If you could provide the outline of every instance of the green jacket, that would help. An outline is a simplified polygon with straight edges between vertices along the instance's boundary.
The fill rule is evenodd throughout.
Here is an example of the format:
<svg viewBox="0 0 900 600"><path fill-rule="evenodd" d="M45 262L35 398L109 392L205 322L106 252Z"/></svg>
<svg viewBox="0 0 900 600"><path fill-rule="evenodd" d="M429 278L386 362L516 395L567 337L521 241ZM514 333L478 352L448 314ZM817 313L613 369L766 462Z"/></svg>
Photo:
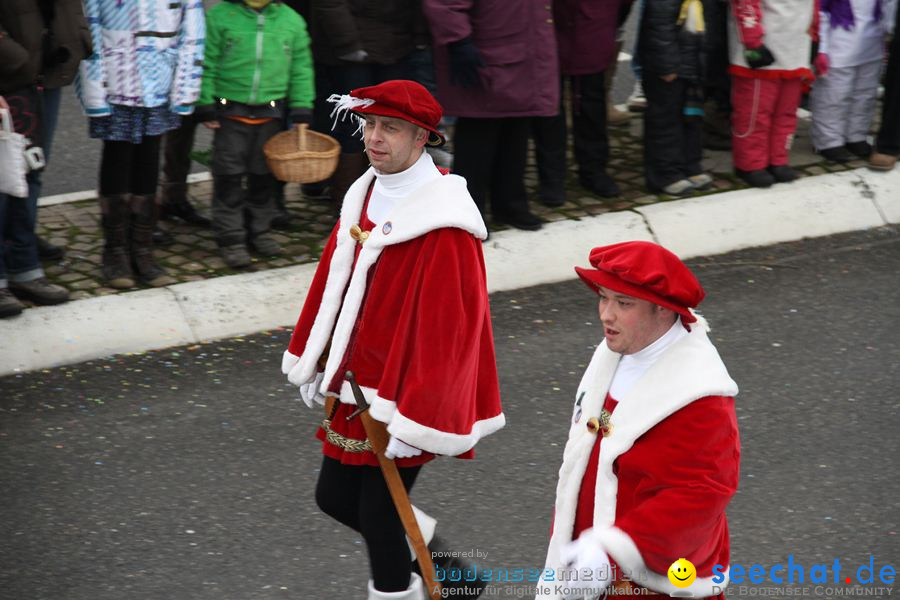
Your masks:
<svg viewBox="0 0 900 600"><path fill-rule="evenodd" d="M230 0L218 4L209 10L206 17L207 32L203 76L198 106L211 106L221 98L249 105L260 105L284 99L291 109L312 109L314 95L314 80L309 38L303 18L289 7L275 0L258 13L240 1Z"/></svg>

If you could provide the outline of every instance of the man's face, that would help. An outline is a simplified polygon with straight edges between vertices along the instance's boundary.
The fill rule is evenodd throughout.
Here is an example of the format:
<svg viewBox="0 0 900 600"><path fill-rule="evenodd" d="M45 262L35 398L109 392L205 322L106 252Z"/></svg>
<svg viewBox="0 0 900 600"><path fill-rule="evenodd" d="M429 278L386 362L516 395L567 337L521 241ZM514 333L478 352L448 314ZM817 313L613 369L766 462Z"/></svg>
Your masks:
<svg viewBox="0 0 900 600"><path fill-rule="evenodd" d="M427 134L424 130L409 122L401 119L376 115L365 115L364 140L367 155L372 166L380 172L389 174L401 172L413 165L421 155L422 149L427 139Z"/></svg>
<svg viewBox="0 0 900 600"><path fill-rule="evenodd" d="M634 354L651 344L667 332L674 322L674 312L645 300L618 293L600 286L599 314L609 350L623 354Z"/></svg>

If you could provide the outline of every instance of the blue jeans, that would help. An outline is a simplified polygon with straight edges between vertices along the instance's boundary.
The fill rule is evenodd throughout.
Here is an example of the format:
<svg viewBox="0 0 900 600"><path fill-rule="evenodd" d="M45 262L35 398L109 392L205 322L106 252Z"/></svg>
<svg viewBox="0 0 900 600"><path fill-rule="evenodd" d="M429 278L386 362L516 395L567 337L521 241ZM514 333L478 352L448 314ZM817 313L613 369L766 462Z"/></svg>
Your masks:
<svg viewBox="0 0 900 600"><path fill-rule="evenodd" d="M0 193L0 288L8 287L7 279L19 282L27 282L43 277L44 273L39 260L35 230L37 215L37 204L42 185L42 171L30 171L27 177L29 193L27 198L16 198ZM43 148L45 159L49 160L50 151L60 108L61 89L45 89L42 95L44 120L43 125L45 138Z"/></svg>

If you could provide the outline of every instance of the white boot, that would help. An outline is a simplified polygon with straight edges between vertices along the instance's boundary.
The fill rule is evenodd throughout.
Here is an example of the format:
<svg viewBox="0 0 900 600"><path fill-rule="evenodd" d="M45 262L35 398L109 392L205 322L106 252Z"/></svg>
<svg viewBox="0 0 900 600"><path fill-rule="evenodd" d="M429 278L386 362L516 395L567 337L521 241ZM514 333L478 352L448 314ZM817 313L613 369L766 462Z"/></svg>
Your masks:
<svg viewBox="0 0 900 600"><path fill-rule="evenodd" d="M426 546L432 542L436 528L436 519L432 517L414 505L412 505L413 512ZM417 557L414 549L408 537L407 541L410 551L411 560L416 561Z"/></svg>
<svg viewBox="0 0 900 600"><path fill-rule="evenodd" d="M425 600L426 598L422 580L419 575L412 572L408 589L400 592L381 592L375 589L372 579L368 583L368 600Z"/></svg>

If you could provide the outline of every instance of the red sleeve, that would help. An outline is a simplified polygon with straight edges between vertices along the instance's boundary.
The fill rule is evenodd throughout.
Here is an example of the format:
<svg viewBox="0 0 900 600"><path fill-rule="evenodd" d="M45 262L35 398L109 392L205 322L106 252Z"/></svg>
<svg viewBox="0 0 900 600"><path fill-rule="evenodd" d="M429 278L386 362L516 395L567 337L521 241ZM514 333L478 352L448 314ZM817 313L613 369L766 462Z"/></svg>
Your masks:
<svg viewBox="0 0 900 600"><path fill-rule="evenodd" d="M312 282L288 347L288 352L299 358L305 349L305 345L319 309L324 292L332 257L337 244L337 234L340 223L338 222L335 226L323 250Z"/></svg>
<svg viewBox="0 0 900 600"><path fill-rule="evenodd" d="M389 424L390 431L406 442L434 453L456 455L470 449L479 438L502 426L502 418L486 285L486 277L480 241L462 230L448 228L429 233L418 252L409 253L417 265L410 271L413 276L404 284L409 291L399 317L378 387L378 395L395 403L397 411Z"/></svg>
<svg viewBox="0 0 900 600"><path fill-rule="evenodd" d="M762 24L762 12L760 4L760 0L731 0L733 12L739 33L739 37L743 46L749 49L757 48L763 44L763 38L765 33Z"/></svg>
<svg viewBox="0 0 900 600"><path fill-rule="evenodd" d="M631 482L633 503L622 499L617 508L616 526L631 537L646 565L655 573L666 573L673 560L683 556L695 564L699 575L708 576L716 560L727 559L727 529L725 509L738 487L740 447L733 398L713 396L699 399L675 413L641 437L630 452L619 458L618 470L622 481L632 472L640 473ZM620 486L620 499L624 490Z"/></svg>

